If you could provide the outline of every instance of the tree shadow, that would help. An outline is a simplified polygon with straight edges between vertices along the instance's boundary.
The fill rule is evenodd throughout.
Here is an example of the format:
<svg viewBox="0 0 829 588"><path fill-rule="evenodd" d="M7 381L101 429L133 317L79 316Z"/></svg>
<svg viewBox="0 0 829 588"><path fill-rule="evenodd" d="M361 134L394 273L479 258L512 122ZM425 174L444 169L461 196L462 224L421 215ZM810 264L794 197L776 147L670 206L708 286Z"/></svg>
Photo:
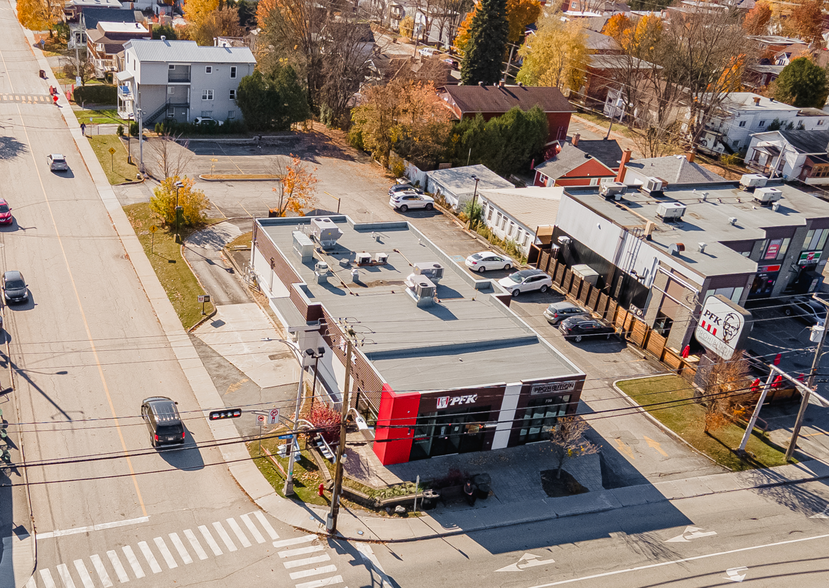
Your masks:
<svg viewBox="0 0 829 588"><path fill-rule="evenodd" d="M0 160L11 160L27 152L28 148L25 144L12 137L4 136L0 136Z"/></svg>

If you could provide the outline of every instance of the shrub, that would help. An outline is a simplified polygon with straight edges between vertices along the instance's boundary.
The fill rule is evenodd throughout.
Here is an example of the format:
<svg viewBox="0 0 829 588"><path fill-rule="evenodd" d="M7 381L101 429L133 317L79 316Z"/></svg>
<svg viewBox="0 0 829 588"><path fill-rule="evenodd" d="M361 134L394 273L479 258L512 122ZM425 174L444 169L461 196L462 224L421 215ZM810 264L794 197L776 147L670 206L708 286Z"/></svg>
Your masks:
<svg viewBox="0 0 829 588"><path fill-rule="evenodd" d="M124 125L119 124L116 130L116 135L119 137L123 137L125 132Z"/></svg>
<svg viewBox="0 0 829 588"><path fill-rule="evenodd" d="M132 121L129 126L130 130L129 131L131 136L136 137L138 136L139 130L139 126L137 122L136 121Z"/></svg>
<svg viewBox="0 0 829 588"><path fill-rule="evenodd" d="M114 85L97 84L78 87L75 90L73 96L75 103L82 104L113 105L117 104L117 87Z"/></svg>
<svg viewBox="0 0 829 588"><path fill-rule="evenodd" d="M341 418L341 414L324 404L318 403L313 406L308 419L318 430L327 443L331 444L335 444L339 442Z"/></svg>
<svg viewBox="0 0 829 588"><path fill-rule="evenodd" d="M161 218L169 226L173 226L176 221L176 202L182 207L181 226L197 226L203 224L205 220L204 212L209 206L209 202L203 192L194 188L194 180L186 177L172 176L162 181L160 185L154 189L154 195L150 201L150 209ZM184 185L177 190L174 184L180 180Z"/></svg>
<svg viewBox="0 0 829 588"><path fill-rule="evenodd" d="M403 159L396 156L392 156L390 163L390 169L395 177L402 177L405 172L405 163Z"/></svg>
<svg viewBox="0 0 829 588"><path fill-rule="evenodd" d="M399 26L399 31L401 35L405 37L412 38L414 29L414 19L410 16L406 16L400 21Z"/></svg>
<svg viewBox="0 0 829 588"><path fill-rule="evenodd" d="M480 201L475 200L473 205L473 200L470 200L465 204L463 213L470 222L470 228L475 228L482 224L483 216L483 210Z"/></svg>

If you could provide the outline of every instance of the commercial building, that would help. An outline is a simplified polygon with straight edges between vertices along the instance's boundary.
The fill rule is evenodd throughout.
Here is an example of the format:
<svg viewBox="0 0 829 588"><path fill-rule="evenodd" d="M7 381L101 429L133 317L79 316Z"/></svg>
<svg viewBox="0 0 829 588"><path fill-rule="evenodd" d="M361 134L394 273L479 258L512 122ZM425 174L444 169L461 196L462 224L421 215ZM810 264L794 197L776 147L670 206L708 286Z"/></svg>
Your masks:
<svg viewBox="0 0 829 588"><path fill-rule="evenodd" d="M743 307L750 300L814 292L820 287L829 249L829 203L784 184L750 176L745 180L757 187L744 189L737 183L727 182L665 187L653 182L647 186L619 188L616 184L600 188L565 188L554 227L545 229L543 243L530 257L531 262L545 252L568 268L585 263L600 276L594 288L608 296L666 338L667 345L678 351L696 343L691 339L701 306L710 295L721 294Z"/></svg>
<svg viewBox="0 0 829 588"><path fill-rule="evenodd" d="M479 198L482 208L482 221L492 231L495 236L505 241L514 243L523 256L527 257L538 226L552 224L556 218L563 188L557 187L533 187L479 191Z"/></svg>
<svg viewBox="0 0 829 588"><path fill-rule="evenodd" d="M495 449L541 440L561 415L575 412L585 375L574 365L542 339L509 308L510 296L493 281L472 276L407 222L357 224L342 215L322 220L317 217L257 219L254 225L251 267L277 318L303 349L325 347L317 374L336 403L345 385L346 343L344 332L352 332L356 345L352 359L351 404L375 429L374 451L384 465L448 454Z"/></svg>

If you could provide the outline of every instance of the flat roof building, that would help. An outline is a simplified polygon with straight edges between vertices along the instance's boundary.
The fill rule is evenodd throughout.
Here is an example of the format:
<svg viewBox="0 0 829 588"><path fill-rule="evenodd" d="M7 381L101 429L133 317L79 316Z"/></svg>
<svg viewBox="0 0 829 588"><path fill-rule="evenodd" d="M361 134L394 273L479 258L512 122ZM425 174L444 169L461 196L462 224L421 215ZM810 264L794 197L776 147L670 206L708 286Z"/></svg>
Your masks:
<svg viewBox="0 0 829 588"><path fill-rule="evenodd" d="M336 403L345 385L345 331L353 328L356 344L353 360L350 404L376 426L375 452L385 465L446 454L500 448L540 440L562 414L575 412L585 375L508 308L510 297L494 281L473 277L407 222L356 224L345 216L332 216L328 226L341 232L334 245L324 247L313 236L315 217L259 219L255 222L251 266L276 315L288 331L295 333L301 349L326 347L317 373ZM442 268L441 275L425 281L436 262ZM416 266L424 269L406 285Z"/></svg>

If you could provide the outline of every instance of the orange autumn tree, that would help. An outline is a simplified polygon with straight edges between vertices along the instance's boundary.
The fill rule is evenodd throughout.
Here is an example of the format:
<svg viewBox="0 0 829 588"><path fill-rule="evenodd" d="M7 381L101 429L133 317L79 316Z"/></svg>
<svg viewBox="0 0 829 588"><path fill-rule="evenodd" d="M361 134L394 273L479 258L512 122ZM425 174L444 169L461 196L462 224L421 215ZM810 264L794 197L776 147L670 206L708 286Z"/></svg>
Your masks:
<svg viewBox="0 0 829 588"><path fill-rule="evenodd" d="M184 16L190 23L196 26L200 26L204 24L207 19L214 11L218 10L220 4L220 0L185 0L184 7Z"/></svg>
<svg viewBox="0 0 829 588"><path fill-rule="evenodd" d="M51 35L51 29L60 21L52 4L46 0L18 0L17 5L18 19L21 25L30 30L44 30L49 29Z"/></svg>
<svg viewBox="0 0 829 588"><path fill-rule="evenodd" d="M541 15L541 3L537 0L507 0L506 7L506 14L509 25L508 43L518 43L522 38L527 26L536 22ZM462 52L465 50L470 38L470 25L479 5L477 3L466 16L458 28L457 34L453 45Z"/></svg>
<svg viewBox="0 0 829 588"><path fill-rule="evenodd" d="M611 37L620 43L624 33L632 28L632 22L628 17L621 13L617 13L609 18L602 32L606 35Z"/></svg>
<svg viewBox="0 0 829 588"><path fill-rule="evenodd" d="M277 166L281 179L279 188L273 188L274 192L279 192L279 201L275 210L276 216L285 217L289 211L304 217L304 212L316 202L316 168L305 163L298 156L291 154L291 162L284 169L281 165L282 159L277 159Z"/></svg>
<svg viewBox="0 0 829 588"><path fill-rule="evenodd" d="M762 35L767 33L769 23L772 17L772 8L765 2L758 2L746 15L742 25L743 29L750 35Z"/></svg>

